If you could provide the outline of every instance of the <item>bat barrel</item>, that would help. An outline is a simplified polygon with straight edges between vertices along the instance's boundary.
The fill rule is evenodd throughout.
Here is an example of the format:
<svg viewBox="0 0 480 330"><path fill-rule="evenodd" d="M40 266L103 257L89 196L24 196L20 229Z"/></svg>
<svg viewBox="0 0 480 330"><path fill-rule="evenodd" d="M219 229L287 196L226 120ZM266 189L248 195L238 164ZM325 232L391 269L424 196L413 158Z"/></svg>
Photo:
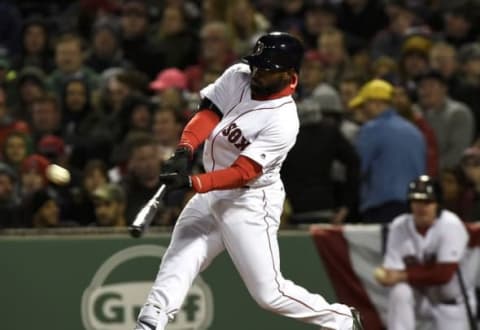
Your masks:
<svg viewBox="0 0 480 330"><path fill-rule="evenodd" d="M166 189L165 184L162 184L155 194L142 208L137 214L135 219L129 228L130 235L137 238L143 235L143 234L154 218L161 203L161 199Z"/></svg>

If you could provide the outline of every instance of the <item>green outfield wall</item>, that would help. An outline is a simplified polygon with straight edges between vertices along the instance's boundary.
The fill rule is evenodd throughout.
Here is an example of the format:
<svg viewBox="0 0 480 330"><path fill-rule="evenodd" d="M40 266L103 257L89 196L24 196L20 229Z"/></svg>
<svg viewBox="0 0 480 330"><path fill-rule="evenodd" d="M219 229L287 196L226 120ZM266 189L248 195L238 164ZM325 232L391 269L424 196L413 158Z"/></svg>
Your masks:
<svg viewBox="0 0 480 330"><path fill-rule="evenodd" d="M125 233L79 235L71 232L67 235L26 235L12 234L0 236L0 313L3 330L83 330L132 330L135 317L149 290L170 237L168 233L156 233L140 239L132 239ZM168 330L189 330L200 329L223 330L269 330L316 329L316 327L299 323L261 310L249 295L227 254L223 252L195 282L176 320L168 326ZM309 233L305 232L282 232L279 239L282 257L282 269L284 276L304 286L308 289L322 294L329 302L335 299L334 293Z"/></svg>

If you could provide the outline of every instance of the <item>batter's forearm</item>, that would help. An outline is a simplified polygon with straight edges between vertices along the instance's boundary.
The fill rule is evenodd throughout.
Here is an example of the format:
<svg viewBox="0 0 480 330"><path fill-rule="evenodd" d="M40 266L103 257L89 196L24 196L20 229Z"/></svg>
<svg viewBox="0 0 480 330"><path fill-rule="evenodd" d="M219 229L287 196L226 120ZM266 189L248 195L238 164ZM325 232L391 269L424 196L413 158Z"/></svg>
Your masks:
<svg viewBox="0 0 480 330"><path fill-rule="evenodd" d="M180 139L179 146L183 147L187 147L192 152L196 150L200 144L204 142L219 122L220 118L216 112L209 110L203 110L196 113L186 125L183 131Z"/></svg>

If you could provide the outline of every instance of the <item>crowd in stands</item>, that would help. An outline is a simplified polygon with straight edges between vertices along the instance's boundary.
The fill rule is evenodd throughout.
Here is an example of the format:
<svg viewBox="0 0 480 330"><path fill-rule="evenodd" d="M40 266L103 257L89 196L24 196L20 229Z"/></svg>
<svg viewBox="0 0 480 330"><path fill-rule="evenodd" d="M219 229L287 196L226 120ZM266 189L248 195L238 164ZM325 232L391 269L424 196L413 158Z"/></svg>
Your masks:
<svg viewBox="0 0 480 330"><path fill-rule="evenodd" d="M200 90L213 81L229 66L248 54L261 34L275 30L288 32L303 40L306 51L295 96L301 125L296 145L291 152L282 171L288 197L285 207L285 224L321 222L388 222L396 215L406 210L406 191L409 181L425 173L437 178L443 186L446 207L456 212L465 221L480 220L480 25L480 1L352 0L163 0L82 0L69 2L51 1L2 1L0 8L0 227L125 226L132 222L136 213L158 188L162 163L173 153L183 127L198 105ZM171 226L192 192L182 191L166 195L165 206L155 220L155 225ZM49 164L58 164L71 171L72 179L66 186L48 181L46 170ZM200 151L196 156L192 171L202 172Z"/></svg>

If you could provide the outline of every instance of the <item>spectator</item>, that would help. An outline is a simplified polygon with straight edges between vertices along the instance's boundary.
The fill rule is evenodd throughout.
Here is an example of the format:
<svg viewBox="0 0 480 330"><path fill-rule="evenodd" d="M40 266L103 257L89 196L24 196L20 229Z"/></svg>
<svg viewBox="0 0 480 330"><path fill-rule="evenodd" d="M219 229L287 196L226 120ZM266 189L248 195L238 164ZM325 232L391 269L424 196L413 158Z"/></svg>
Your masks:
<svg viewBox="0 0 480 330"><path fill-rule="evenodd" d="M228 29L228 26L222 22L212 22L204 25L200 32L200 42L199 63L196 65L188 67L185 71L187 77L189 89L192 92L198 92L202 87L206 86L204 76L210 73L215 73L218 75L236 60L236 55L233 50L233 37Z"/></svg>
<svg viewBox="0 0 480 330"><path fill-rule="evenodd" d="M124 189L127 197L126 217L130 223L135 217L135 216L144 204L151 198L158 188L160 184L159 180L159 176L162 162L154 140L147 135L141 134L131 136L126 142L128 150L128 156L127 171L123 180Z"/></svg>
<svg viewBox="0 0 480 330"><path fill-rule="evenodd" d="M361 40L363 43L368 42L381 30L386 27L388 23L388 19L382 5L378 1L372 0L359 0L355 1L344 1L340 3L338 13L339 21L338 25L345 33L353 35Z"/></svg>
<svg viewBox="0 0 480 330"><path fill-rule="evenodd" d="M55 46L55 59L56 69L49 75L47 82L52 92L56 93L56 96L60 96L62 91L63 86L68 79L75 78L84 78L90 89L96 88L98 84L98 75L91 69L84 65L85 53L85 47L84 42L77 34L63 34L57 39Z"/></svg>
<svg viewBox="0 0 480 330"><path fill-rule="evenodd" d="M68 156L65 144L62 138L54 135L44 135L38 142L36 148L37 153L45 157L51 162L61 166L65 168L69 168Z"/></svg>
<svg viewBox="0 0 480 330"><path fill-rule="evenodd" d="M342 224L350 213L356 214L357 193L358 189L360 163L355 149L346 139L335 124L324 119L319 121L302 123L300 129L296 143L290 151L282 169L282 177L284 181L286 192L294 212L291 221L296 224L301 223L329 222L333 224ZM346 176L345 184L340 194L340 200L336 200L335 183L331 175L332 166L335 160L344 165ZM314 142L315 147L311 148Z"/></svg>
<svg viewBox="0 0 480 330"><path fill-rule="evenodd" d="M173 107L179 109L185 116L189 116L189 109L186 108L187 90L187 77L184 72L176 68L168 68L163 70L157 75L156 79L149 84L150 89L154 92L156 101L163 107Z"/></svg>
<svg viewBox="0 0 480 330"><path fill-rule="evenodd" d="M29 135L25 133L16 131L12 131L6 138L4 142L2 156L3 161L8 165L14 170L16 174L19 174L22 162L26 158L32 153L33 147L31 139Z"/></svg>
<svg viewBox="0 0 480 330"><path fill-rule="evenodd" d="M444 16L444 26L442 36L447 42L458 48L467 43L475 42L477 39L477 30L474 23L476 19L475 15L478 10L478 4L459 4L448 9L447 10Z"/></svg>
<svg viewBox="0 0 480 330"><path fill-rule="evenodd" d="M457 90L463 88L458 86L460 83L459 78L459 70L460 66L459 59L457 53L456 48L449 44L445 42L435 42L430 49L429 57L430 67L435 70L439 71L443 76L447 82L449 90L451 91L452 96L456 97L457 94ZM458 93L461 94L461 90L459 90Z"/></svg>
<svg viewBox="0 0 480 330"><path fill-rule="evenodd" d="M431 46L431 40L427 37L420 35L414 35L406 38L402 45L399 70L400 76L400 81L406 88L411 97L415 100L417 99L417 77L429 70L429 53Z"/></svg>
<svg viewBox="0 0 480 330"><path fill-rule="evenodd" d="M152 130L153 136L158 145L158 151L162 160L167 160L174 152L178 144L185 120L182 114L174 108L168 107L159 107L154 111Z"/></svg>
<svg viewBox="0 0 480 330"><path fill-rule="evenodd" d="M17 6L15 3L3 2L0 5L0 22L3 22L0 26L0 32L1 48L5 50L8 55L14 55L18 53L19 49L19 44L22 21L21 15L17 8Z"/></svg>
<svg viewBox="0 0 480 330"><path fill-rule="evenodd" d="M160 20L160 22L153 37L154 42L156 46L161 52L163 56L163 63L165 67L175 67L180 69L184 69L188 66L196 64L197 60L197 51L199 43L197 35L191 30L190 25L183 8L177 5L169 5L164 8Z"/></svg>
<svg viewBox="0 0 480 330"><path fill-rule="evenodd" d="M46 188L48 184L46 173L47 168L50 163L48 159L40 155L36 154L32 154L23 160L21 168L21 174L20 178L21 192L23 198L30 196L35 192L40 190Z"/></svg>
<svg viewBox="0 0 480 330"><path fill-rule="evenodd" d="M420 316L432 318L434 329L469 329L465 303L475 307L474 284L477 278L471 277L467 249L469 236L461 220L453 213L443 209L442 194L438 183L427 176L421 176L409 185L408 198L411 210L395 219L390 228L387 247L382 269L384 276L378 276L377 280L380 284L389 287L387 325L388 330L407 329L415 329ZM466 291L464 296L460 281L462 281Z"/></svg>
<svg viewBox="0 0 480 330"><path fill-rule="evenodd" d="M49 189L41 189L34 192L29 198L25 200L27 215L25 221L29 227L38 228L49 228L62 226L60 215L60 209L55 196Z"/></svg>
<svg viewBox="0 0 480 330"><path fill-rule="evenodd" d="M79 139L84 139L87 135L93 131L95 126L100 122L102 115L93 107L92 100L91 91L86 81L83 79L74 78L66 81L62 89L61 97L62 119L63 135L68 143L75 145Z"/></svg>
<svg viewBox="0 0 480 330"><path fill-rule="evenodd" d="M344 32L334 28L330 28L321 33L318 39L318 50L325 56L327 64L325 72L325 81L333 86L337 86L342 76L349 72L357 72L362 70L355 68L349 57L346 47Z"/></svg>
<svg viewBox="0 0 480 330"><path fill-rule="evenodd" d="M204 25L214 22L224 22L226 15L226 10L228 6L228 2L221 0L205 0L201 2L202 8L202 12L201 16Z"/></svg>
<svg viewBox="0 0 480 330"><path fill-rule="evenodd" d="M149 133L151 129L152 117L152 108L153 106L149 99L140 95L131 95L125 99L124 104L120 112L116 116L112 116L108 119L112 121L110 126L112 130L115 145L122 143L127 135L140 132Z"/></svg>
<svg viewBox="0 0 480 330"><path fill-rule="evenodd" d="M10 110L7 106L8 99L8 95L6 90L4 86L0 84L0 146L3 145L5 139L8 134L13 131L25 132L29 132L29 127L27 123L23 121L14 119L10 112Z"/></svg>
<svg viewBox="0 0 480 330"><path fill-rule="evenodd" d="M381 56L388 56L395 59L399 59L401 54L402 44L406 36L419 25L419 19L416 13L410 5L409 1L401 0L395 0L386 2L385 11L389 19L389 23L387 27L379 32L373 40L370 48L371 56L375 59Z"/></svg>
<svg viewBox="0 0 480 330"><path fill-rule="evenodd" d="M154 75L164 67L163 55L152 45L148 38L148 34L150 26L149 17L149 12L147 2L143 0L125 0L122 5L120 20L123 39L121 47L124 53L125 59L132 63L136 69L148 75L150 79L153 79Z"/></svg>
<svg viewBox="0 0 480 330"><path fill-rule="evenodd" d="M364 80L362 76L354 73L348 73L343 76L340 81L338 87L339 92L342 104L342 108L346 110L346 118L350 120L354 124L358 127L359 126L366 121L361 111L356 111L349 106L350 102L358 93L364 83ZM349 133L345 135L352 144L356 137L357 130L353 130Z"/></svg>
<svg viewBox="0 0 480 330"><path fill-rule="evenodd" d="M33 103L35 99L40 98L46 94L46 77L43 71L35 67L24 67L18 74L17 84L18 98L13 108L12 114L14 118L28 122L30 121L31 109Z"/></svg>
<svg viewBox="0 0 480 330"><path fill-rule="evenodd" d="M148 77L144 74L135 70L120 70L122 71L117 71L105 78L104 87L101 91L99 109L107 116L115 113L119 113L124 105L123 103L128 96L136 93L143 94L147 91L148 85Z"/></svg>
<svg viewBox="0 0 480 330"><path fill-rule="evenodd" d="M230 0L228 4L226 15L226 22L233 35L233 48L236 55L242 57L249 53L259 36L265 33L270 28L270 23L263 14L257 11L250 0Z"/></svg>
<svg viewBox="0 0 480 330"><path fill-rule="evenodd" d="M106 19L101 19L96 22L93 27L91 44L92 48L85 62L87 66L93 69L96 73L100 74L105 70L112 67L129 68L130 64L124 57L121 47L121 41L120 28L115 21L105 18Z"/></svg>
<svg viewBox="0 0 480 330"><path fill-rule="evenodd" d="M391 83L395 83L399 81L399 71L397 63L394 59L387 56L381 56L374 60L371 64L371 70L372 78L376 78L385 80Z"/></svg>
<svg viewBox="0 0 480 330"><path fill-rule="evenodd" d="M109 183L100 186L93 191L93 197L95 208L95 225L102 227L124 227L127 225L127 221L125 217L125 195L121 187L115 184Z"/></svg>
<svg viewBox="0 0 480 330"><path fill-rule="evenodd" d="M12 66L15 70L19 71L26 67L35 67L39 69L43 72L50 73L54 68L53 57L49 46L50 41L49 34L49 28L46 20L38 16L34 16L24 21L21 33L22 46L21 51L13 60Z"/></svg>
<svg viewBox="0 0 480 330"><path fill-rule="evenodd" d="M4 163L0 162L0 228L15 227L21 225L20 198L18 194L17 184L18 176L16 175L14 170Z"/></svg>
<svg viewBox="0 0 480 330"><path fill-rule="evenodd" d="M460 64L458 78L455 82L455 85L449 84L449 89L451 97L467 104L472 111L475 119L475 137L478 137L480 130L480 93L478 93L480 86L480 44L476 43L472 43L470 44L466 44L460 48L458 55Z"/></svg>
<svg viewBox="0 0 480 330"><path fill-rule="evenodd" d="M318 38L322 32L330 29L335 28L338 20L336 11L333 5L326 3L311 3L306 6L304 17L303 29L301 29L302 36L305 46L308 50L312 50L317 49Z"/></svg>
<svg viewBox="0 0 480 330"><path fill-rule="evenodd" d="M413 124L419 129L425 139L427 150L427 156L426 160L427 168L426 173L432 177L437 177L439 169L439 154L438 145L435 133L425 119L422 113L414 109L411 99L407 92L406 88L400 85L395 86L392 100L392 104L395 110L397 110L400 115Z"/></svg>
<svg viewBox="0 0 480 330"><path fill-rule="evenodd" d="M73 198L72 210L71 215L73 220L82 225L89 225L95 218L95 209L93 201L93 192L100 187L109 183L109 176L107 166L102 160L96 159L89 159L80 172L78 173L80 184L74 188L72 192Z"/></svg>
<svg viewBox="0 0 480 330"><path fill-rule="evenodd" d="M302 124L318 122L322 119L322 111L325 106L341 108L340 102L340 98L336 90L329 84L324 81L324 68L325 62L320 53L316 51L307 51L304 57L304 60L302 64L297 99L297 106L300 122ZM325 100L325 95L331 98L333 104L321 104L319 100Z"/></svg>
<svg viewBox="0 0 480 330"><path fill-rule="evenodd" d="M284 32L289 25L295 27L301 31L303 30L306 19L307 7L308 6L307 1L303 0L281 0L280 3L275 6L269 10L261 11L264 13L271 13L266 17L271 20L273 28ZM315 48L316 38L314 38L313 48Z"/></svg>
<svg viewBox="0 0 480 330"><path fill-rule="evenodd" d="M470 218L472 194L468 189L469 185L461 167L454 168L446 168L441 171L439 177L439 182L443 191L444 203L444 208L459 216L461 220L465 221ZM472 164L466 165L466 162L463 168L473 166Z"/></svg>
<svg viewBox="0 0 480 330"><path fill-rule="evenodd" d="M450 98L448 92L448 87L444 78L438 71L430 70L419 77L419 101L418 105L424 115L427 122L431 126L435 133L439 149L439 168L452 167L459 163L462 153L470 144L473 138L474 126L473 117L470 109L464 104L456 101Z"/></svg>
<svg viewBox="0 0 480 330"><path fill-rule="evenodd" d="M361 160L361 172L360 209L362 221L388 223L396 216L406 211L406 203L405 188L411 180L425 172L426 150L425 142L419 130L409 122L398 115L391 105L393 94L393 86L386 81L375 79L364 85L356 97L350 102L350 106L360 108L356 111L362 111L368 122L361 127L357 140L357 150Z"/></svg>
<svg viewBox="0 0 480 330"><path fill-rule="evenodd" d="M36 99L35 99L32 105L31 122L32 137L35 145L44 135L50 134L62 136L61 111L56 97L52 95L46 95Z"/></svg>
<svg viewBox="0 0 480 330"><path fill-rule="evenodd" d="M463 220L468 222L480 220L480 148L476 147L469 147L464 152L461 161L461 167L467 181L466 187L466 191L464 195L464 199L462 204L463 208L462 212Z"/></svg>

